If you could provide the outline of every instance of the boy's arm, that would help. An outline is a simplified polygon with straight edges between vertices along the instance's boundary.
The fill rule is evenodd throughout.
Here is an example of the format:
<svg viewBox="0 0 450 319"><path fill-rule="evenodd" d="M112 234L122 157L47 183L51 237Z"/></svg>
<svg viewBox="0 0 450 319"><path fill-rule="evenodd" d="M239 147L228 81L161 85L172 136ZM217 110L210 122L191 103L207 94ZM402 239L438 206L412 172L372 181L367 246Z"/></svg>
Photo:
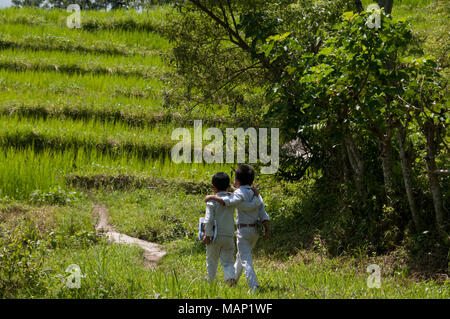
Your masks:
<svg viewBox="0 0 450 319"><path fill-rule="evenodd" d="M269 220L265 220L261 223L263 223L265 230L265 232L264 236L266 240L268 240L272 237L271 236L270 221Z"/></svg>
<svg viewBox="0 0 450 319"><path fill-rule="evenodd" d="M261 196L259 196L261 201L263 204L259 207L258 214L259 220L263 221L268 220L266 221L270 221L270 218L267 213L265 209L264 203L263 202Z"/></svg>
<svg viewBox="0 0 450 319"><path fill-rule="evenodd" d="M224 203L225 201L225 206L236 207L240 209L246 210L250 210L254 209L263 204L260 198L260 196L253 196L251 201L247 201L244 196L244 195L241 190L238 189L232 194L223 198Z"/></svg>
<svg viewBox="0 0 450 319"><path fill-rule="evenodd" d="M233 193L225 197L220 197L216 195L207 195L205 198L205 202L216 201L220 203L221 205L229 207L237 207L244 210L251 210L263 205L262 199L258 196L253 196L252 201L247 201L244 196L244 194L239 190L237 190Z"/></svg>
<svg viewBox="0 0 450 319"><path fill-rule="evenodd" d="M206 205L205 222L205 237L202 241L206 244L209 244L212 236L213 236L213 230L215 215L214 203L209 201Z"/></svg>
<svg viewBox="0 0 450 319"><path fill-rule="evenodd" d="M261 220L263 225L265 229L265 233L264 236L266 240L269 240L271 236L270 222L270 218L266 212L264 204L259 207L258 215L260 220ZM261 200L262 202L262 197Z"/></svg>
<svg viewBox="0 0 450 319"><path fill-rule="evenodd" d="M205 198L205 202L217 201L218 202L223 206L225 206L225 202L224 202L223 198L216 195L207 195Z"/></svg>

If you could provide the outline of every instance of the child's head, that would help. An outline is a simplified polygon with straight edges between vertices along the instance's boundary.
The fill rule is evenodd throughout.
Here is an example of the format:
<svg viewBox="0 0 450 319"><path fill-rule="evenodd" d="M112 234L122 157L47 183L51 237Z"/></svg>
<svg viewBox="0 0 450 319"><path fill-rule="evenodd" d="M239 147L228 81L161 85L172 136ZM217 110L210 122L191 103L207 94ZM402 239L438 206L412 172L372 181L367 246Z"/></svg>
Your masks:
<svg viewBox="0 0 450 319"><path fill-rule="evenodd" d="M235 175L235 186L237 187L245 185L252 185L253 182L255 177L255 172L252 166L245 164L240 164L236 170Z"/></svg>
<svg viewBox="0 0 450 319"><path fill-rule="evenodd" d="M230 180L229 175L223 172L217 172L212 178L212 186L215 193L223 191L227 191L230 185Z"/></svg>

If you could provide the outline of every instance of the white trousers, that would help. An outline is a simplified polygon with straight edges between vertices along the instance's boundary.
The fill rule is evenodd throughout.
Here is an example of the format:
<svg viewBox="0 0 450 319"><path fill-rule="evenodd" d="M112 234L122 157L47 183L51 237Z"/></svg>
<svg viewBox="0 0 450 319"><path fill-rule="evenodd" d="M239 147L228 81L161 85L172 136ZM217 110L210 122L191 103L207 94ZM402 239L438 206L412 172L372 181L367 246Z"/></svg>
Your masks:
<svg viewBox="0 0 450 319"><path fill-rule="evenodd" d="M236 277L236 280L239 280L243 269L245 274L248 284L250 288L259 287L259 285L254 268L253 263L252 254L252 250L256 244L259 236L258 232L256 227L243 227L238 229L236 233L237 241L237 247L238 251L236 257L236 262L234 268Z"/></svg>
<svg viewBox="0 0 450 319"><path fill-rule="evenodd" d="M234 240L233 236L218 236L213 243L206 246L207 254L207 262L208 280L211 281L215 280L219 262L219 258L224 272L224 281L231 279L235 277L234 265L234 255L235 249Z"/></svg>

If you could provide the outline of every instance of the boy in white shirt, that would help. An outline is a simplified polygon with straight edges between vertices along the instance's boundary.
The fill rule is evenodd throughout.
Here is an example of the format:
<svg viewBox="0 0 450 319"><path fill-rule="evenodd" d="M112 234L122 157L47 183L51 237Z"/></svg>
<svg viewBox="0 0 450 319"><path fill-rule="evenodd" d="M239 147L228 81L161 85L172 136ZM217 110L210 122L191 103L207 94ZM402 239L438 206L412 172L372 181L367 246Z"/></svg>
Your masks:
<svg viewBox="0 0 450 319"><path fill-rule="evenodd" d="M206 203L205 226L205 235L202 242L207 246L207 268L209 281L213 281L216 277L217 270L219 259L223 268L225 282L232 287L236 283L234 264L234 253L235 249L234 242L234 207L239 204L246 209L254 209L262 204L259 198L256 196L250 200L243 202L245 198L236 199L227 206L221 205L216 201L210 201ZM225 173L219 172L214 175L212 179L212 188L217 198L222 199L229 195L227 192L230 186L230 177ZM217 236L212 243L214 220L217 228Z"/></svg>
<svg viewBox="0 0 450 319"><path fill-rule="evenodd" d="M229 196L223 196L209 195L204 200L208 202L212 200L218 202L227 207L237 207L237 216L236 221L237 229L236 234L238 251L236 257L236 262L234 267L236 283L244 269L248 284L253 293L260 287L253 267L252 250L257 243L258 237L257 225L259 220L264 225L265 231L265 238L270 240L270 219L265 210L262 199L257 190L251 187L254 180L255 174L253 167L244 163L238 167L236 171L235 182L236 191ZM259 200L255 202L255 197Z"/></svg>

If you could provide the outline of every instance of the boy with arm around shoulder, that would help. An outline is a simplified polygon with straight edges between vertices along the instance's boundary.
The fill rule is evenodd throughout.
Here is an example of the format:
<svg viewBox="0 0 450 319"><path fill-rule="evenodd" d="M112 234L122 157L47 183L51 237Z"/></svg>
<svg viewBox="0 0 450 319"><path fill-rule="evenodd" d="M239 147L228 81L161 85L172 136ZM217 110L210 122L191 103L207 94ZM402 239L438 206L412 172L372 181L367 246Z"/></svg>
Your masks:
<svg viewBox="0 0 450 319"><path fill-rule="evenodd" d="M248 285L253 292L258 289L259 285L253 265L252 250L257 243L258 237L257 225L259 220L264 225L265 231L265 238L270 240L270 219L265 210L262 199L257 190L251 187L254 180L255 174L253 167L249 165L244 164L239 166L236 171L235 182L236 191L229 196L207 196L205 201L215 201L220 203L226 207L237 207L237 213L236 223L237 229L236 233L238 250L234 267L236 283L239 278L243 270L247 279Z"/></svg>
<svg viewBox="0 0 450 319"><path fill-rule="evenodd" d="M208 280L213 281L216 277L219 259L223 268L225 282L232 287L235 283L234 256L235 247L234 242L234 206L228 206L220 205L218 201L208 201L206 205L205 224L205 235L202 241L206 245L207 255L207 264ZM230 188L230 177L225 173L219 172L214 175L212 179L212 186L215 196L220 200L228 196L227 190ZM257 207L260 203L259 199L253 199L243 205L246 207ZM217 237L212 241L214 222L216 223L217 231L216 233Z"/></svg>

